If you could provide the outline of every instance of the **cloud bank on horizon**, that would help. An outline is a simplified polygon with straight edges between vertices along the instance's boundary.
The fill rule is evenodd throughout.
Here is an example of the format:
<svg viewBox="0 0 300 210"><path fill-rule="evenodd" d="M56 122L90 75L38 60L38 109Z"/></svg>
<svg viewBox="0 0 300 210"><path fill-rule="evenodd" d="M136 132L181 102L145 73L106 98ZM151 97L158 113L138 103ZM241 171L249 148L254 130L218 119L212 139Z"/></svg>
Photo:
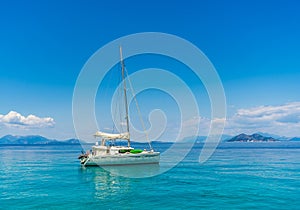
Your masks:
<svg viewBox="0 0 300 210"><path fill-rule="evenodd" d="M27 116L24 116L19 113L15 111L10 111L8 114L4 115L0 114L0 126L3 125L6 127L10 128L29 129L46 128L50 127L54 127L55 123L54 119L50 117L46 117L42 118L31 114Z"/></svg>
<svg viewBox="0 0 300 210"><path fill-rule="evenodd" d="M290 102L282 105L272 106L259 106L247 109L238 109L236 113L231 117L227 120L227 124L225 129L225 133L235 134L243 132L246 133L263 132L285 136L300 136L300 102Z"/></svg>
<svg viewBox="0 0 300 210"><path fill-rule="evenodd" d="M258 106L246 109L239 109L231 116L226 119L226 124L224 130L224 134L232 135L236 135L241 133L245 133L250 134L260 132L274 134L281 136L291 137L300 136L300 102L292 102L284 104L275 106L276 105L271 106L271 105ZM199 130L199 135L207 136L211 123L211 119L199 116L189 120L183 123L184 126L189 127L195 129L195 126L200 125Z"/></svg>
<svg viewBox="0 0 300 210"><path fill-rule="evenodd" d="M226 123L224 131L224 134L232 135L236 135L240 133L245 133L249 134L259 132L274 134L282 136L291 137L300 136L300 102L292 102L275 106L266 105L254 107L246 109L238 109L236 113L226 119ZM44 128L50 128L54 127L55 123L54 119L50 117L39 117L31 114L26 117L15 111L11 111L5 115L0 115L0 127L3 126L19 130L26 130ZM200 125L199 130L199 135L207 135L211 124L211 120L207 118L198 116L184 122L183 121L183 126L188 127L195 130L197 125ZM189 137L189 131L184 136Z"/></svg>

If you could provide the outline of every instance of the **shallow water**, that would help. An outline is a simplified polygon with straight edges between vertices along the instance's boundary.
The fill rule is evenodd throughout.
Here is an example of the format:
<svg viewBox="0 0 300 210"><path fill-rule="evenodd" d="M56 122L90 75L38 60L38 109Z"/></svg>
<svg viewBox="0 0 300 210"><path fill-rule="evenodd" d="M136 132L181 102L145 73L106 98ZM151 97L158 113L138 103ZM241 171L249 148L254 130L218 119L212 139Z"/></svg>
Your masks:
<svg viewBox="0 0 300 210"><path fill-rule="evenodd" d="M206 163L202 164L197 163L202 144L196 145L186 158L179 165L167 172L154 177L144 178L128 178L115 175L114 171L110 172L98 167L88 168L81 167L77 157L81 150L81 146L0 146L0 209L84 209L88 208L107 209L174 209L182 208L197 209L201 208L212 209L299 209L300 203L300 143L225 143L220 146ZM156 143L155 147L162 152L171 145ZM149 166L149 170L157 170L157 166ZM148 170L142 167L141 171Z"/></svg>

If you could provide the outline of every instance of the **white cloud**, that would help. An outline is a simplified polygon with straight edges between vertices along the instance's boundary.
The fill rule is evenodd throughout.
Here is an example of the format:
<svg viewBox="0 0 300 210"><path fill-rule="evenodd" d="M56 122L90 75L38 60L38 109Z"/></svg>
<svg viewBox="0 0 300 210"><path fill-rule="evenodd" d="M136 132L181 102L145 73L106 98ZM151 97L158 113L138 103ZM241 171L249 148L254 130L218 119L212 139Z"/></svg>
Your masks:
<svg viewBox="0 0 300 210"><path fill-rule="evenodd" d="M225 132L231 134L235 134L243 132L248 133L261 132L265 132L279 135L288 136L300 136L300 102L292 102L286 104L275 106L260 106L247 109L238 109L234 115L228 119L226 128Z"/></svg>
<svg viewBox="0 0 300 210"><path fill-rule="evenodd" d="M285 136L289 137L300 136L300 102L292 102L286 104L274 106L260 106L254 107L247 109L238 109L234 115L228 117L225 124L224 134L235 135L242 133L246 133L250 134L258 132L262 132L266 133L275 134L281 136ZM198 116L183 122L183 126L186 132L182 135L189 136L189 133L192 133L199 128L198 135L207 135L212 123L214 124L215 129L215 133L219 133L222 131L221 129L225 119L216 119L212 121L208 118Z"/></svg>
<svg viewBox="0 0 300 210"><path fill-rule="evenodd" d="M0 113L0 125L3 125L7 127L18 128L38 128L53 127L55 124L54 119L50 117L41 118L31 114L26 117L21 115L20 113L14 111L10 111L8 114L4 115L1 115Z"/></svg>

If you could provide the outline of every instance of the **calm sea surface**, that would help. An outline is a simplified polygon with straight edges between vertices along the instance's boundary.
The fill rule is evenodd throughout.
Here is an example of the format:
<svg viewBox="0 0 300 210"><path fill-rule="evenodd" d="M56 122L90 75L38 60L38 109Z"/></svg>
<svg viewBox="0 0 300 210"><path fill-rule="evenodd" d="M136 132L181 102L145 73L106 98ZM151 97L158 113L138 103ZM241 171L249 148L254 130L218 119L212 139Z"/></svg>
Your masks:
<svg viewBox="0 0 300 210"><path fill-rule="evenodd" d="M81 168L77 157L81 150L81 146L0 146L0 209L198 209L202 208L209 209L300 209L300 143L276 143L224 143L217 149L212 157L205 164L199 164L198 161L201 145L196 145L186 158L178 165L169 171L158 176L147 178L129 178L118 176L99 167L89 168ZM157 150L163 151L170 145L158 143L154 145Z"/></svg>

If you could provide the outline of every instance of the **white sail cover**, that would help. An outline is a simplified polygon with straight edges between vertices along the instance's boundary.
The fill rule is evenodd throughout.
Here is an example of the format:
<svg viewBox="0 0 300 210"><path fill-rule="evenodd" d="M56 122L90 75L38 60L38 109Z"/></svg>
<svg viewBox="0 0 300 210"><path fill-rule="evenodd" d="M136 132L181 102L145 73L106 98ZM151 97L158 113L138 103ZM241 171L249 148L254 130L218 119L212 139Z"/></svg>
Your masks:
<svg viewBox="0 0 300 210"><path fill-rule="evenodd" d="M98 131L93 135L96 137L101 137L105 139L111 139L109 140L120 139L125 139L129 140L129 133L127 132L128 133L114 134L106 133Z"/></svg>

